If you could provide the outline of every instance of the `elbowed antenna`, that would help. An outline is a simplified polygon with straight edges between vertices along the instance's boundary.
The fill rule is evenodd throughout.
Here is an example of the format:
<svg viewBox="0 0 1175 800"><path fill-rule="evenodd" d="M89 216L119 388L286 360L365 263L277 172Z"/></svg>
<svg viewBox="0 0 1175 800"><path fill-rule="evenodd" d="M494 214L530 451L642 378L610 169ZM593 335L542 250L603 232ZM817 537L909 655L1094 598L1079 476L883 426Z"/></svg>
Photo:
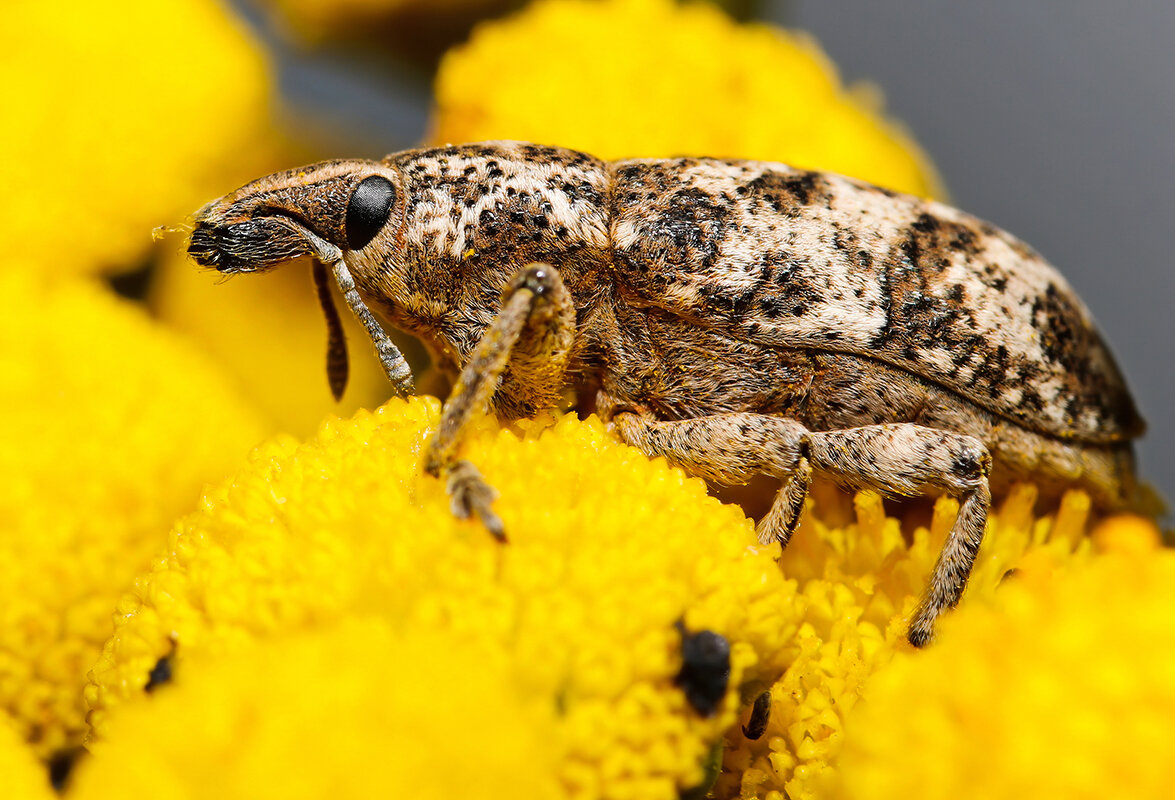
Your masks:
<svg viewBox="0 0 1175 800"><path fill-rule="evenodd" d="M414 388L411 370L405 358L361 299L350 273L339 252L337 258L329 265L333 270L337 284L348 306L364 326L376 348L377 353L385 372L400 395L410 395Z"/></svg>

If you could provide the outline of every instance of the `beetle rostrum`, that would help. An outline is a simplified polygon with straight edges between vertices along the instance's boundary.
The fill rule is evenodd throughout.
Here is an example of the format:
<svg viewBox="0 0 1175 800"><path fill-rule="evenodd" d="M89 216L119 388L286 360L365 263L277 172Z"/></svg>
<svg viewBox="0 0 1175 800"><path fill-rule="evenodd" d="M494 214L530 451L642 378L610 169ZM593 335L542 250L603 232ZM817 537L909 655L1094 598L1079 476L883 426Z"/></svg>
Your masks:
<svg viewBox="0 0 1175 800"><path fill-rule="evenodd" d="M380 161L336 160L261 178L200 211L188 250L198 262L227 273L258 271L307 254L329 270L348 305L363 323L398 391L411 391L411 373L374 315L421 340L455 384L425 458L427 471L446 478L456 514L475 515L501 539L506 531L491 507L495 493L458 451L468 420L489 410L510 421L557 404L570 386L581 410L595 410L620 439L715 483L737 484L763 473L781 482L771 510L757 525L762 541L788 543L814 474L891 495L950 494L961 508L910 627L910 640L920 646L931 638L936 617L959 601L982 537L992 491L1029 479L1047 496L1079 485L1104 509L1120 508L1135 499L1132 441L1144 427L1117 367L1085 307L1058 272L1022 241L953 207L881 189L850 178L763 162L688 158L605 161L571 150L519 142L490 142L395 153ZM331 332L332 388L340 391L338 343Z"/></svg>

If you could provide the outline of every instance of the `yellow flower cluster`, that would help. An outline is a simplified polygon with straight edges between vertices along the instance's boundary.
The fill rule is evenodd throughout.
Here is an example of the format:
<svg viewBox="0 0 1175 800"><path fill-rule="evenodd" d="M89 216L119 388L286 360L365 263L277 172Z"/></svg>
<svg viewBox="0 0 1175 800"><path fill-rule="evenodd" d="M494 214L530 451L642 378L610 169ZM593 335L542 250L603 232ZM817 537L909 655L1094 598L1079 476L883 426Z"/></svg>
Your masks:
<svg viewBox="0 0 1175 800"><path fill-rule="evenodd" d="M439 416L436 400L418 398L329 423L306 445L281 437L255 452L249 468L205 498L204 508L173 530L169 551L118 610L115 633L95 668L87 695L97 736L113 739L119 703L140 693L158 659L174 652L175 673L182 683L196 656L220 654L284 632L314 629L348 616L377 616L398 630L440 631L493 652L521 693L541 699L558 713L544 734L562 754L556 772L567 797L668 797L703 780L701 762L736 718L740 684L770 684L781 672L794 631L794 586L781 578L771 549L757 546L751 524L739 511L707 496L703 484L612 440L599 422L563 417L548 430L519 438L486 421L464 451L501 493L497 505L511 540L503 547L475 522L454 519L442 482L422 475L419 456ZM733 675L717 714L707 717L692 709L674 679L682 665L680 619L688 631L715 630L731 642ZM294 764L314 759L314 752L293 748L272 755ZM518 736L520 721L502 719L496 736ZM391 745L385 737L367 743L372 761ZM388 668L386 680L397 683L405 667Z"/></svg>
<svg viewBox="0 0 1175 800"><path fill-rule="evenodd" d="M125 0L116 6L73 0L49 3L21 0L6 4L0 42L0 103L7 120L0 127L0 213L4 267L32 268L54 274L122 270L135 267L149 249L151 229L179 221L220 189L222 182L251 177L240 172L266 119L268 81L263 56L219 3L208 0L171 0L162 14L159 4L150 0Z"/></svg>
<svg viewBox="0 0 1175 800"><path fill-rule="evenodd" d="M859 712L848 720L840 787L831 796L855 800L920 797L929 800L964 797L1166 798L1175 784L1175 766L1169 757L1175 720L1175 551L1158 549L1153 535L1149 553L1134 542L1123 552L1112 552L1056 575L1031 571L1013 576L997 591L974 598L944 622L937 645L925 654L900 656L868 686Z"/></svg>
<svg viewBox="0 0 1175 800"><path fill-rule="evenodd" d="M937 501L928 527L886 516L879 496L863 492L854 499L855 522L829 525L842 513L833 495L806 518L779 563L783 574L799 582L800 625L794 646L798 653L772 691L771 717L765 734L756 741L747 740L738 730L730 733L716 797L771 798L824 798L835 775L845 735L845 722L870 677L884 670L896 653L909 652L912 660L919 660L905 639L907 621L957 510L957 502L946 497ZM1084 536L1090 509L1088 497L1079 491L1066 494L1056 515L1038 518L1032 513L1037 491L1030 485L1018 485L993 514L962 605L966 606L998 595L1010 570L1020 577L1048 576L1091 560L1092 540ZM1153 539L1157 535L1151 522L1117 523ZM904 702L917 703L907 694Z"/></svg>
<svg viewBox="0 0 1175 800"><path fill-rule="evenodd" d="M843 173L921 196L941 193L934 170L904 130L880 117L877 93L860 87L843 89L833 66L811 38L766 26L734 23L719 10L704 3L679 4L670 0L538 0L519 14L500 22L482 23L468 44L447 53L437 78L433 141L443 143L498 139L518 139L577 148L606 159L687 155L760 159Z"/></svg>
<svg viewBox="0 0 1175 800"><path fill-rule="evenodd" d="M84 726L81 694L85 672L100 653L115 602L166 541L166 531L175 517L194 506L204 482L230 470L261 435L261 426L211 366L153 323L139 310L90 283L40 280L25 269L0 270L0 296L6 297L6 311L0 318L0 415L4 420L4 445L0 449L0 689L0 709L11 714L24 737L44 755L79 741Z"/></svg>
<svg viewBox="0 0 1175 800"><path fill-rule="evenodd" d="M184 800L191 798L318 800L330 797L352 798L405 797L427 800L457 797L550 798L559 796L556 778L557 742L544 736L554 723L555 708L541 696L520 692L500 651L486 650L443 631L422 629L397 637L380 621L351 619L335 626L243 647L239 652L202 663L186 659L181 681L119 711L108 741L97 744L71 781L70 800L103 800L114 797Z"/></svg>

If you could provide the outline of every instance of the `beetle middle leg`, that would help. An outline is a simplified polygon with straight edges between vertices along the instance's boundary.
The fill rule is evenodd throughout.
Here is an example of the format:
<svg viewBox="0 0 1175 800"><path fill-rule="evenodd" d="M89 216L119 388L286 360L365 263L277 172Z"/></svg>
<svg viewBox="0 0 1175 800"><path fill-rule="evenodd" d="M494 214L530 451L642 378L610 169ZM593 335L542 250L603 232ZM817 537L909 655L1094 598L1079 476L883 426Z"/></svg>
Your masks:
<svg viewBox="0 0 1175 800"><path fill-rule="evenodd" d="M473 418L486 414L507 368L512 382L525 396L519 401L534 409L549 405L558 397L575 332L574 305L556 269L544 264L531 264L516 273L504 290L502 309L476 345L444 406L438 430L429 443L424 462L425 471L434 476L445 475L454 515L465 519L475 513L489 532L502 541L506 540L502 522L490 507L497 494L471 462L455 457L464 432Z"/></svg>
<svg viewBox="0 0 1175 800"><path fill-rule="evenodd" d="M811 431L793 420L751 413L732 413L679 421L660 421L628 412L616 414L612 423L622 439L650 455L661 455L690 472L717 483L740 483L760 472L785 480L770 511L757 526L762 541L779 540L784 546L796 526L813 470L849 487L875 489L890 495L912 495L940 490L960 499L960 511L936 564L926 592L912 620L907 638L918 647L931 640L935 618L958 602L967 581L983 536L990 496L988 481L991 459L983 443L973 437L910 423L877 425L822 432Z"/></svg>

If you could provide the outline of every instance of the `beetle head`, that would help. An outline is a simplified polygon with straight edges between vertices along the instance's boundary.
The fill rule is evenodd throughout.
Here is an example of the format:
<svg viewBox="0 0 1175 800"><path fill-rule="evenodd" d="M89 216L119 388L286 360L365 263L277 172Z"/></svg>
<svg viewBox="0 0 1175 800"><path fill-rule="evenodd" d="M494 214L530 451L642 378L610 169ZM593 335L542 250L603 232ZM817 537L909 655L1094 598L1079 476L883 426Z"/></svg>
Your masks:
<svg viewBox="0 0 1175 800"><path fill-rule="evenodd" d="M332 255L364 249L388 224L397 211L397 177L394 171L374 161L340 160L282 172L259 179L206 206L198 214L188 247L189 255L200 264L225 273L256 272L305 256L314 256L323 261L330 261Z"/></svg>
<svg viewBox="0 0 1175 800"><path fill-rule="evenodd" d="M356 290L346 259L372 245L386 248L388 239L396 236L397 225L392 221L398 210L397 172L387 166L371 161L339 160L270 175L253 182L198 211L187 251L196 262L227 274L262 271L303 256L313 256L315 284L328 327L327 374L333 395L340 399L347 380L348 362L342 325L331 296L327 266L332 270L347 304L367 329L389 378L402 394L412 390L411 370L400 352L376 321Z"/></svg>

